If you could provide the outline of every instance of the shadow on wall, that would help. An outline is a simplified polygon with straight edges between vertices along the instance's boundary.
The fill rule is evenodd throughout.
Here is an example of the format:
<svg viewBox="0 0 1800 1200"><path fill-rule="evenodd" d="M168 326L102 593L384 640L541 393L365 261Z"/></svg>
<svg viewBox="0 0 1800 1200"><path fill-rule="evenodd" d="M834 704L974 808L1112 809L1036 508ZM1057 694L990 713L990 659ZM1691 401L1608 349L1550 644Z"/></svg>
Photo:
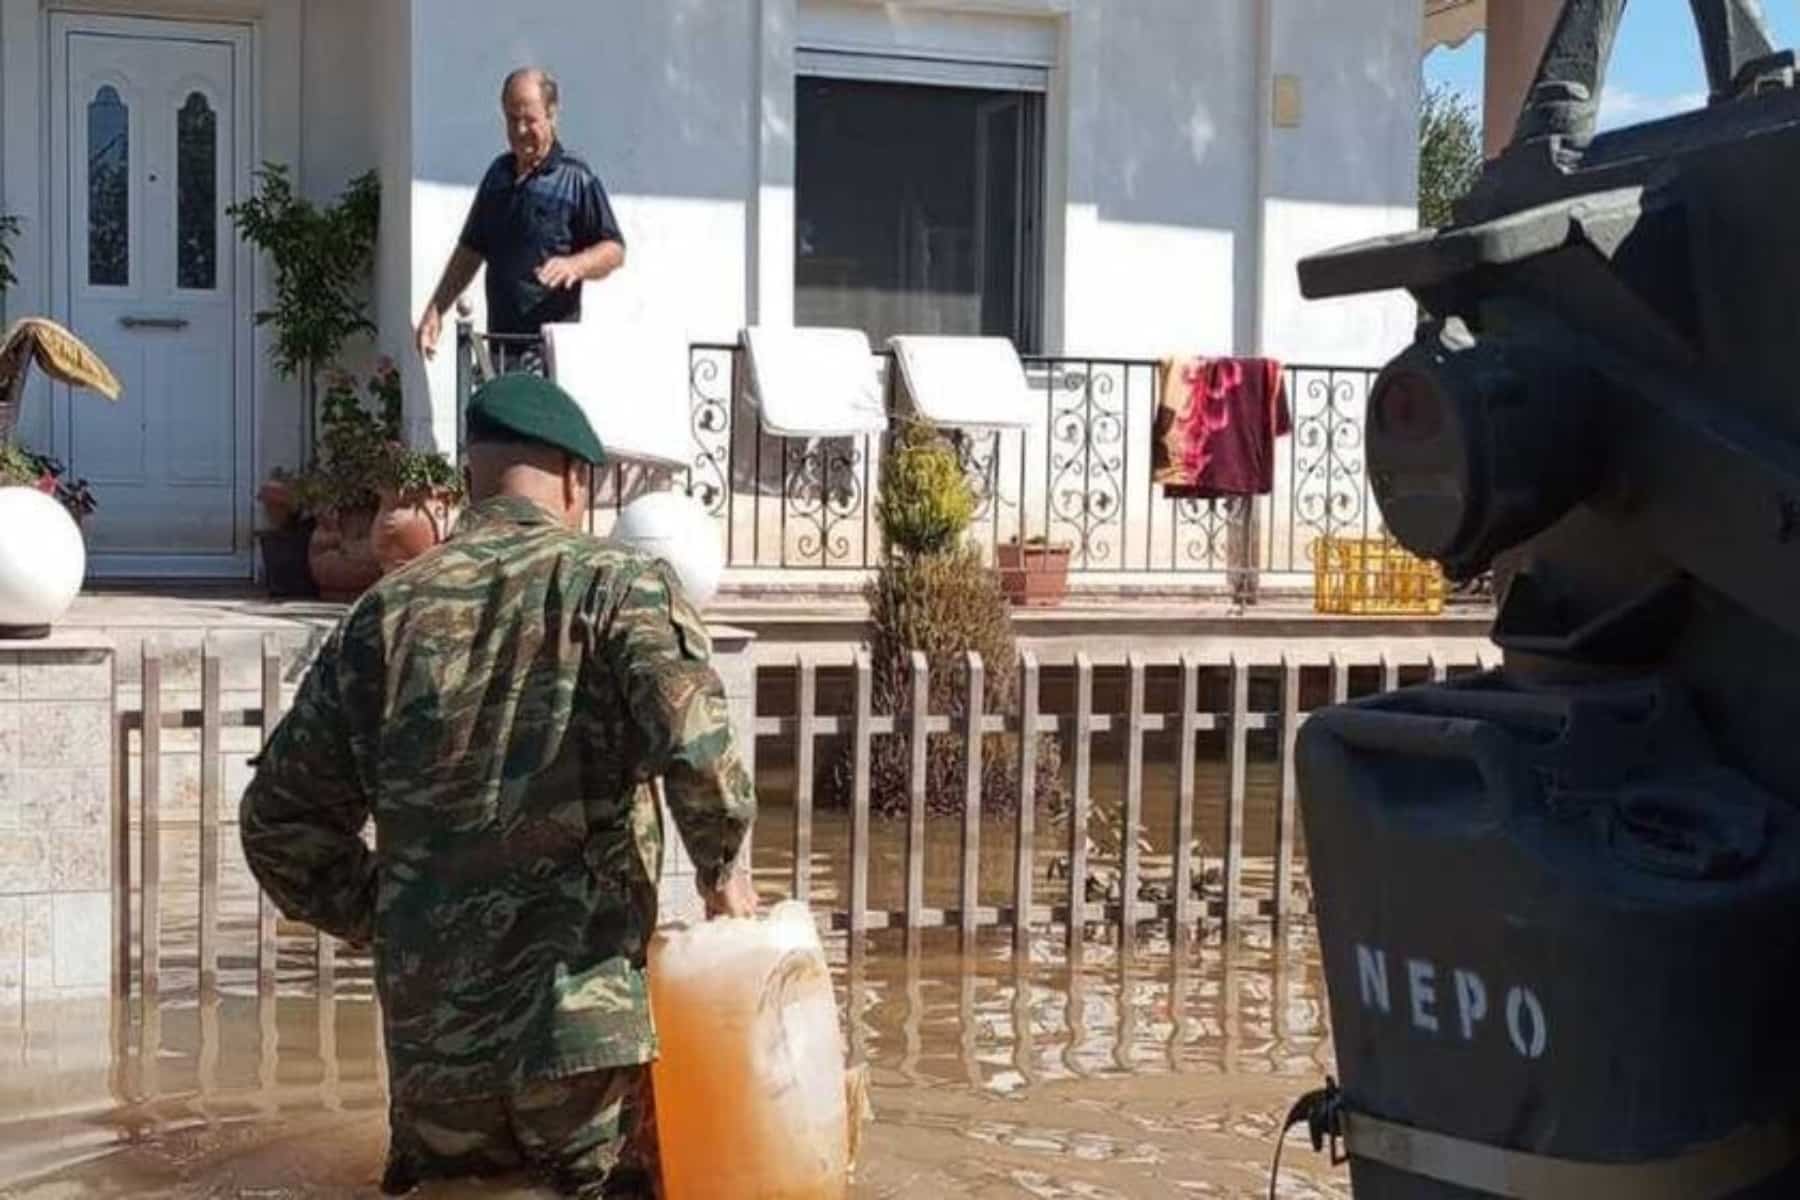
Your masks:
<svg viewBox="0 0 1800 1200"><path fill-rule="evenodd" d="M1102 220L1229 230L1247 226L1255 196L1259 125L1258 22L1252 5L1219 6L1197 19L1191 0L1135 0L1106 8L1098 85L1101 97L1090 196L1072 195L1074 203L1095 202ZM1419 82L1417 5L1410 0L1370 0L1356 4L1282 4L1275 31L1277 72L1300 76L1303 108L1300 127L1271 130L1270 192L1280 200L1405 208L1416 202L1413 168Z"/></svg>
<svg viewBox="0 0 1800 1200"><path fill-rule="evenodd" d="M431 52L415 61L415 105L433 117L415 133L414 166L419 179L471 188L495 156L506 149L498 97L505 73L522 64L542 65L558 78L562 93L561 135L567 148L589 160L612 193L742 201L752 174L751 117L745 101L755 94L757 31L754 6L745 0L647 0L602 4L586 0L539 0L499 14L487 0L433 0Z"/></svg>

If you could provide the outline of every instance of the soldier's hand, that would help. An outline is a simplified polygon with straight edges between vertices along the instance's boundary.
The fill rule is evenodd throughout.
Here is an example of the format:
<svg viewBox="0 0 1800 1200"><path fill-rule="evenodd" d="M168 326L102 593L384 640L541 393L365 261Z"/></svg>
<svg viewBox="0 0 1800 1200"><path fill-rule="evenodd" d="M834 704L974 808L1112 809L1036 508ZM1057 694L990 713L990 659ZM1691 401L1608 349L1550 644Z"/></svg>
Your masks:
<svg viewBox="0 0 1800 1200"><path fill-rule="evenodd" d="M706 915L709 920L721 917L754 917L758 911L758 900L748 872L734 871L723 879L718 888L705 894L704 898Z"/></svg>

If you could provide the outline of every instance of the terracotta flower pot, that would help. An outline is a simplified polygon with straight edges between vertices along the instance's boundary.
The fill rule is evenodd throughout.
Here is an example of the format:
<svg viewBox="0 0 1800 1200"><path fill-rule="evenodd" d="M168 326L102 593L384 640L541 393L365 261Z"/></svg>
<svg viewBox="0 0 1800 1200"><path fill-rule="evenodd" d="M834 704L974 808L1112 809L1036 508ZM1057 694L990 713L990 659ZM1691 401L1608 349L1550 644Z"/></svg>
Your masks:
<svg viewBox="0 0 1800 1200"><path fill-rule="evenodd" d="M322 598L333 602L351 602L381 577L382 569L372 550L369 537L374 513L366 510L336 514L321 518L313 533L308 558L309 566Z"/></svg>
<svg viewBox="0 0 1800 1200"><path fill-rule="evenodd" d="M441 489L418 490L402 494L391 488L381 488L380 503L371 528L370 537L372 550L384 573L393 571L439 545L449 536L456 512L451 494Z"/></svg>
<svg viewBox="0 0 1800 1200"><path fill-rule="evenodd" d="M1016 607L1055 607L1066 598L1068 568L1071 551L1070 546L1039 543L1011 543L998 545L996 556L1003 592Z"/></svg>

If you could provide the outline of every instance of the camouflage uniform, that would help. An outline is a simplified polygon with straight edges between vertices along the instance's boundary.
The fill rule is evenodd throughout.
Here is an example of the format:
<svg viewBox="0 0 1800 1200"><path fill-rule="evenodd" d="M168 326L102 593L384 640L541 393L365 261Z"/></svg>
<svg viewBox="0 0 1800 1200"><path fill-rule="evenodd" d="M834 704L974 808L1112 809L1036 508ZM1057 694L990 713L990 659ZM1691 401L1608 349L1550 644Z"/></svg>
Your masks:
<svg viewBox="0 0 1800 1200"><path fill-rule="evenodd" d="M560 1171L564 1186L592 1185L610 1169L656 1048L644 972L664 836L651 781L658 776L703 888L713 886L734 861L755 809L753 786L735 746L706 630L665 567L630 550L568 531L528 501L500 497L473 507L447 545L383 580L357 604L322 649L287 716L273 734L242 804L242 843L255 876L285 914L347 939L372 942L384 1017L394 1123L389 1182L526 1162ZM369 851L358 834L372 815L377 849Z"/></svg>

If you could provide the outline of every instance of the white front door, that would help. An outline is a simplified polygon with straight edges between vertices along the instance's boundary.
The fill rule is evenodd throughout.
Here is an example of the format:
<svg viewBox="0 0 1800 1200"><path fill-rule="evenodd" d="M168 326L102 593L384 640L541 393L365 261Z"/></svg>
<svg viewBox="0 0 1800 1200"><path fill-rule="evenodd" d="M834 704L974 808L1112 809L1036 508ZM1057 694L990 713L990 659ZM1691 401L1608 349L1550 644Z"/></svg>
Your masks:
<svg viewBox="0 0 1800 1200"><path fill-rule="evenodd" d="M89 481L99 508L85 526L92 573L104 576L248 576L250 569L251 384L246 305L250 291L247 262L226 211L244 193L248 150L248 34L238 28L65 15L52 25L54 243L62 281L58 310L119 376L124 393L115 405L90 392L55 389L52 445L71 473Z"/></svg>

